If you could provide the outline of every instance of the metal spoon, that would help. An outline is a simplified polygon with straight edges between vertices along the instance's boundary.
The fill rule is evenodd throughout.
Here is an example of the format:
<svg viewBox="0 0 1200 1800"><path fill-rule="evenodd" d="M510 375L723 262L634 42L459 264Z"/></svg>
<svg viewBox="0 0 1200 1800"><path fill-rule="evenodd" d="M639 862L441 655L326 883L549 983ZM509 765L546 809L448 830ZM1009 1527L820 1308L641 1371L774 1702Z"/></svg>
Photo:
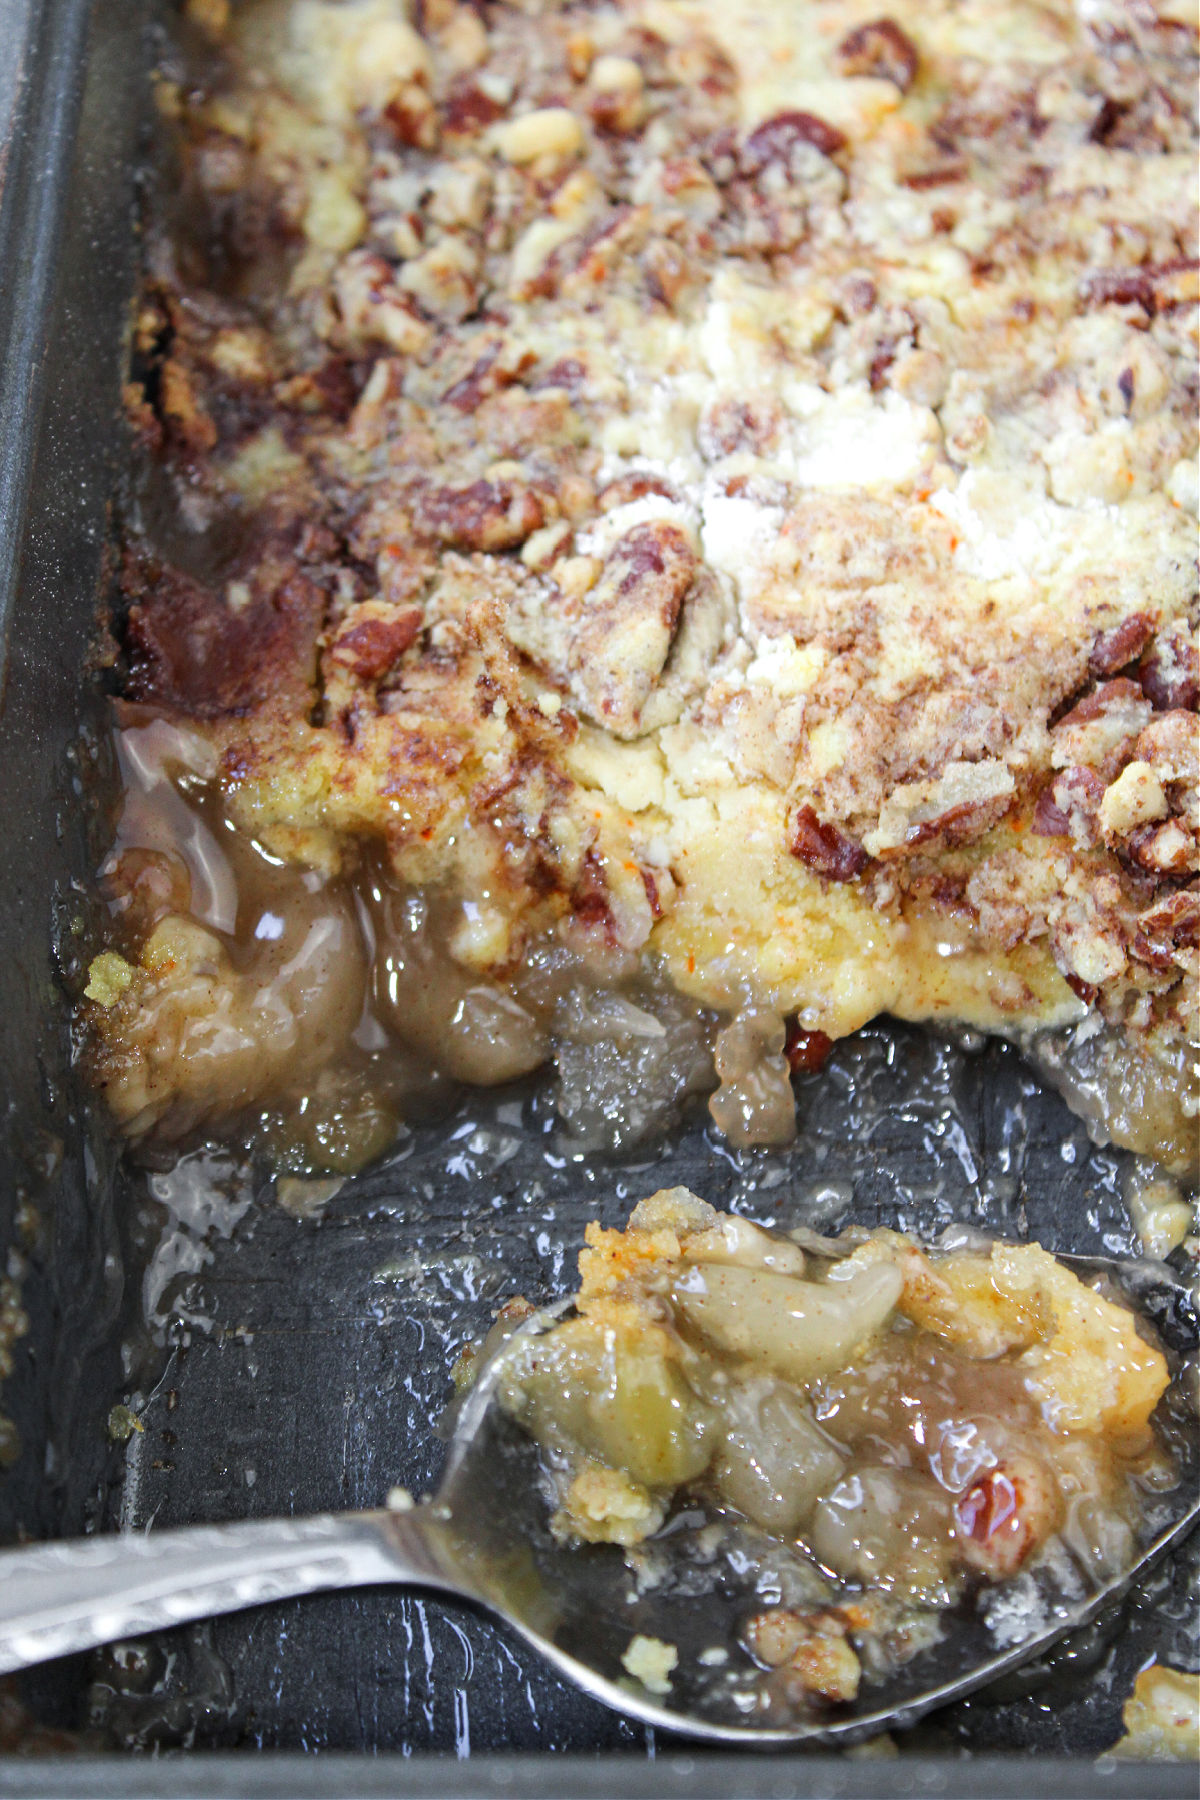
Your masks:
<svg viewBox="0 0 1200 1800"><path fill-rule="evenodd" d="M1111 1605L1200 1519L1196 1404L1177 1378L1173 1435L1183 1477L1173 1493L1157 1497L1152 1539L1132 1567L1084 1595L1070 1572L1046 1567L1024 1577L1018 1606L946 1614L940 1640L882 1681L864 1683L857 1701L828 1714L787 1718L759 1703L764 1676L734 1650L737 1618L754 1608L752 1583L739 1596L726 1579L661 1585L642 1595L622 1553L614 1547L563 1548L546 1531L535 1449L495 1401L505 1347L488 1364L459 1414L438 1494L413 1508L192 1527L156 1533L107 1535L0 1551L0 1672L128 1637L306 1592L380 1584L414 1585L480 1604L511 1626L567 1678L618 1711L662 1729L717 1742L764 1745L853 1739L910 1722L1030 1661ZM1153 1322L1177 1365L1197 1349L1197 1318L1189 1295L1161 1266L1063 1257L1083 1274L1106 1273ZM623 1672L621 1659L635 1633L664 1639L679 1653L668 1695L657 1697ZM552 1315L539 1313L520 1330L544 1330Z"/></svg>

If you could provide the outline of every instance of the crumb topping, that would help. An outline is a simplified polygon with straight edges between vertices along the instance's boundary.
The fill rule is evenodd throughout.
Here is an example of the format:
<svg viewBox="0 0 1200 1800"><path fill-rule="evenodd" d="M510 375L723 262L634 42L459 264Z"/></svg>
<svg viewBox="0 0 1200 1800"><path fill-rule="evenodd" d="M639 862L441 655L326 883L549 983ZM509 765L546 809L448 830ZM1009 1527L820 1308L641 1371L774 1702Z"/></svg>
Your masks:
<svg viewBox="0 0 1200 1800"><path fill-rule="evenodd" d="M882 1010L1012 1031L1100 1016L1173 1092L1197 1023L1195 32L1169 7L896 3L885 18L830 0L802 33L783 0L627 0L623 5L425 4L418 21L396 0L264 0L235 12L203 8L204 62L164 72L160 102L178 130L187 232L153 237L127 400L135 430L172 476L195 548L176 563L135 537L126 545L120 651L127 718L165 713L205 738L233 821L294 860L349 868L366 840L381 844L397 879L484 896L498 921L487 967L505 971L547 930L659 962L677 989L723 1011L760 1007L836 1039Z"/></svg>

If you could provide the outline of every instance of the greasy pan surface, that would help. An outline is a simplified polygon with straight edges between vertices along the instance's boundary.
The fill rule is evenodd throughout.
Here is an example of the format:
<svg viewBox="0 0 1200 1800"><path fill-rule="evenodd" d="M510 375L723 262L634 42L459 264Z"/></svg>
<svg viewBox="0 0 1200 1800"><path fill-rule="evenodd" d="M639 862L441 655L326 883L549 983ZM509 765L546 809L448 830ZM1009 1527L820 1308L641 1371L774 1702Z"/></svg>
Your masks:
<svg viewBox="0 0 1200 1800"><path fill-rule="evenodd" d="M122 1516L132 1525L377 1503L394 1480L421 1492L433 1483L441 1454L429 1424L449 1394L446 1372L463 1341L479 1333L502 1298L516 1291L546 1301L573 1286L573 1258L589 1216L615 1226L639 1195L675 1180L763 1221L833 1227L850 1219L936 1233L952 1218L1084 1253L1128 1250L1118 1157L1091 1149L1079 1124L1039 1091L1015 1054L998 1047L966 1055L910 1029L865 1032L804 1085L801 1141L790 1153L732 1155L697 1125L647 1164L573 1160L537 1100L472 1100L445 1127L415 1134L407 1155L343 1188L318 1223L298 1224L273 1202L271 1186L229 1180L208 1262L162 1287L157 1314L177 1344L142 1413L146 1430L131 1447ZM174 1665L163 1647L132 1680L110 1665L99 1706L109 1732L137 1741L190 1727L204 1743L447 1749L614 1747L643 1743L645 1735L566 1689L488 1622L439 1603L383 1592L282 1605L179 1635ZM1120 1704L1151 1650L1177 1664L1188 1657L1187 1555L1130 1608L1069 1649L1059 1670L1013 1680L1003 1696L967 1702L919 1729L925 1747L1098 1753L1118 1736ZM145 1214L156 1292L167 1269L188 1267L197 1165L153 1183L175 1220Z"/></svg>
<svg viewBox="0 0 1200 1800"><path fill-rule="evenodd" d="M92 22L77 155L68 155L88 7L49 3L23 128L38 154L7 165L5 319L41 325L34 380L3 385L7 492L0 577L13 577L2 737L6 783L0 887L8 955L0 963L0 1034L5 1112L0 1217L5 1242L31 1245L23 1292L31 1320L2 1399L23 1444L0 1497L4 1532L36 1535L378 1503L392 1482L426 1488L442 1454L430 1426L447 1397L450 1362L511 1292L543 1302L567 1290L586 1219L618 1223L641 1194L676 1181L765 1222L833 1229L852 1218L933 1233L953 1219L1039 1239L1051 1249L1120 1254L1133 1248L1118 1154L1092 1149L1081 1126L1002 1046L967 1052L903 1028L871 1028L801 1089L801 1138L789 1153L732 1155L696 1123L651 1162L575 1159L552 1128L550 1107L527 1092L468 1102L446 1125L413 1135L393 1162L346 1185L319 1222L299 1223L280 1208L269 1180L218 1163L147 1179L116 1175L99 1131L91 1139L64 1086L66 1050L46 941L52 917L69 979L84 911L72 883L86 873L95 847L70 760L81 724L81 667L100 581L104 512L120 457L115 404L133 257L133 180L153 36L136 0L105 0ZM292 1602L154 1639L135 1657L58 1665L31 1675L21 1690L34 1720L75 1733L96 1750L149 1745L412 1752L646 1750L646 1736L563 1687L502 1632L467 1612L384 1592ZM905 1742L905 1750L1093 1756L1113 1742L1134 1673L1152 1656L1193 1667L1194 1544L1140 1596L1045 1668L938 1717ZM111 1406L134 1398L145 1429L122 1447L105 1434ZM39 1213L14 1222L21 1192Z"/></svg>

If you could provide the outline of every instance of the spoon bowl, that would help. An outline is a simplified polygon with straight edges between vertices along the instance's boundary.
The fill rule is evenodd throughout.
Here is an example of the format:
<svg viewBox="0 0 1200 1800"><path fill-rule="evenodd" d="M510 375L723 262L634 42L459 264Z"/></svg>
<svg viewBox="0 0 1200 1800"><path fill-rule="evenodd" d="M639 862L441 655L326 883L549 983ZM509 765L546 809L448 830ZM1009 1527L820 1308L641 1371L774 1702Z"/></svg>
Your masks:
<svg viewBox="0 0 1200 1800"><path fill-rule="evenodd" d="M437 1494L412 1508L247 1522L39 1544L0 1553L0 1672L158 1629L311 1591L381 1584L418 1586L483 1606L519 1633L565 1677L604 1703L655 1728L729 1745L843 1744L903 1725L1028 1663L1117 1603L1200 1519L1200 1454L1194 1358L1200 1338L1193 1298L1163 1265L1062 1256L1083 1278L1105 1275L1153 1325L1173 1364L1174 1380L1162 1404L1181 1479L1147 1506L1147 1531L1133 1564L1086 1590L1075 1564L1051 1558L941 1615L938 1638L888 1675L864 1681L857 1699L821 1713L782 1713L762 1671L736 1647L738 1620L755 1608L758 1570L753 1555L716 1556L701 1513L678 1513L666 1528L670 1567L647 1580L635 1561L613 1545L571 1546L556 1541L548 1526L536 1446L497 1403L499 1380L515 1340L548 1329L568 1303L534 1315L491 1358L459 1411ZM657 1694L627 1672L623 1660L637 1635L674 1650L669 1686Z"/></svg>

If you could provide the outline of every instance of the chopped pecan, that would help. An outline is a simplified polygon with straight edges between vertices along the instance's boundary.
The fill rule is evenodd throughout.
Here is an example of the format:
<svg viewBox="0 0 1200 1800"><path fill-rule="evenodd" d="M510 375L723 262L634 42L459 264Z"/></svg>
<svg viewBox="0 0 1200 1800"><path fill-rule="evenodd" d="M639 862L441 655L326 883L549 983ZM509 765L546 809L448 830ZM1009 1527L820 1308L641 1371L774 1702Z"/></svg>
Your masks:
<svg viewBox="0 0 1200 1800"><path fill-rule="evenodd" d="M638 254L644 246L651 217L650 207L618 205L585 233L573 266L564 280L564 292L584 293L607 282L621 258Z"/></svg>
<svg viewBox="0 0 1200 1800"><path fill-rule="evenodd" d="M673 78L669 67L670 47L666 39L657 32L642 24L629 24L622 34L619 48L622 54L637 62L647 84L656 87L669 86Z"/></svg>
<svg viewBox="0 0 1200 1800"><path fill-rule="evenodd" d="M1149 764L1163 782L1182 782L1195 786L1200 775L1200 746L1197 741L1200 726L1194 713L1180 709L1174 709L1155 716L1138 737L1135 749L1137 758Z"/></svg>
<svg viewBox="0 0 1200 1800"><path fill-rule="evenodd" d="M1139 685L1125 676L1102 682L1076 704L1052 729L1052 761L1058 769L1083 764L1098 770L1109 782L1132 755L1134 743L1151 718L1151 708Z"/></svg>
<svg viewBox="0 0 1200 1800"><path fill-rule="evenodd" d="M342 623L329 649L329 659L365 682L378 681L416 640L422 628L423 614L419 607L395 609L377 601L369 601L353 609Z"/></svg>
<svg viewBox="0 0 1200 1800"><path fill-rule="evenodd" d="M644 196L661 205L664 201L674 210L680 212L690 224L703 227L712 224L722 210L721 194L702 164L691 158L670 158L663 163L657 177L658 192L652 192Z"/></svg>
<svg viewBox="0 0 1200 1800"><path fill-rule="evenodd" d="M1142 697L1138 683L1125 676L1101 683L1086 695L1057 723L1062 727L1091 722L1125 702L1136 704Z"/></svg>
<svg viewBox="0 0 1200 1800"><path fill-rule="evenodd" d="M878 298L878 292L875 282L865 273L860 271L847 276L840 285L838 294L839 310L846 319L864 318L875 308Z"/></svg>
<svg viewBox="0 0 1200 1800"><path fill-rule="evenodd" d="M1200 650L1185 620L1179 619L1161 631L1138 670L1138 679L1147 698L1157 711L1194 710L1200 697Z"/></svg>
<svg viewBox="0 0 1200 1800"><path fill-rule="evenodd" d="M585 613L579 628L579 659L576 678L593 714L619 732L634 731L642 708L665 663L684 600L697 571L697 559L685 532L670 521L652 520L631 528L611 549L596 584L586 598Z"/></svg>
<svg viewBox="0 0 1200 1800"><path fill-rule="evenodd" d="M503 339L497 338L488 343L467 373L446 389L442 396L443 402L466 414L472 413L478 408L486 394L494 390L498 380L492 373L503 346Z"/></svg>
<svg viewBox="0 0 1200 1800"><path fill-rule="evenodd" d="M277 395L285 405L296 405L298 410L328 413L339 424L348 420L358 400L362 384L361 367L341 355L330 354L308 374L293 378L293 396L287 397L277 389Z"/></svg>
<svg viewBox="0 0 1200 1800"><path fill-rule="evenodd" d="M1015 791L1015 780L1005 764L990 759L975 763L950 762L936 779L901 784L892 790L881 806L878 827L864 838L864 847L870 855L890 856L938 840L949 843L963 842L978 836L1008 810Z"/></svg>
<svg viewBox="0 0 1200 1800"><path fill-rule="evenodd" d="M664 238L656 238L649 243L639 258L639 269L650 296L658 304L673 310L684 291L695 278L695 266L679 246Z"/></svg>
<svg viewBox="0 0 1200 1800"><path fill-rule="evenodd" d="M687 534L678 524L658 517L632 527L613 544L603 562L587 555L560 559L553 567L554 588L532 590L508 611L506 630L510 641L546 669L565 679L584 713L622 738L640 733L643 709L654 695L672 647L684 603L696 579L699 563Z"/></svg>
<svg viewBox="0 0 1200 1800"><path fill-rule="evenodd" d="M382 343L403 356L417 354L431 341L431 327L420 317L413 299L397 290L391 265L383 257L369 251L355 251L344 258L332 282L338 322L332 330L354 350L373 343Z"/></svg>
<svg viewBox="0 0 1200 1800"><path fill-rule="evenodd" d="M965 180L969 173L969 164L963 159L957 158L904 174L904 185L917 192L931 190Z"/></svg>
<svg viewBox="0 0 1200 1800"><path fill-rule="evenodd" d="M1080 297L1084 305L1137 304L1152 313L1194 300L1196 296L1196 272L1200 267L1196 259L1176 258L1159 265L1146 264L1133 267L1095 270L1086 276L1081 285Z"/></svg>
<svg viewBox="0 0 1200 1800"><path fill-rule="evenodd" d="M433 103L425 87L414 82L404 84L384 110L383 120L399 144L428 151L437 143L438 119Z"/></svg>
<svg viewBox="0 0 1200 1800"><path fill-rule="evenodd" d="M1000 1463L980 1477L957 1502L955 1509L956 1528L965 1560L986 1571L992 1580L1010 1576L1059 1523L1063 1504L1058 1488L1048 1469L1033 1457L1011 1452Z"/></svg>
<svg viewBox="0 0 1200 1800"><path fill-rule="evenodd" d="M792 1073L815 1073L823 1067L834 1047L834 1040L822 1030L804 1030L795 1019L788 1022L784 1048L784 1054Z"/></svg>
<svg viewBox="0 0 1200 1800"><path fill-rule="evenodd" d="M1099 839L1098 811L1105 789L1104 781L1092 769L1077 764L1063 772L1041 793L1035 809L1032 830L1038 835L1061 836L1070 835L1079 845L1091 845Z"/></svg>
<svg viewBox="0 0 1200 1800"><path fill-rule="evenodd" d="M700 421L698 439L701 452L707 460L716 460L742 450L760 454L767 452L777 440L780 423L779 409L770 398L742 399L728 397L718 401L708 409Z"/></svg>
<svg viewBox="0 0 1200 1800"><path fill-rule="evenodd" d="M1130 833L1125 846L1129 859L1150 873L1174 878L1195 872L1197 865L1197 852L1194 837L1179 820L1171 819L1162 823L1140 826Z"/></svg>
<svg viewBox="0 0 1200 1800"><path fill-rule="evenodd" d="M1070 821L1068 816L1053 799L1052 785L1042 789L1035 806L1031 828L1035 835L1046 836L1067 836L1070 830Z"/></svg>
<svg viewBox="0 0 1200 1800"><path fill-rule="evenodd" d="M671 45L667 53L667 79L678 86L695 89L712 100L732 94L738 86L738 75L733 63L711 37L696 35Z"/></svg>
<svg viewBox="0 0 1200 1800"><path fill-rule="evenodd" d="M442 397L444 402L463 414L474 413L486 398L515 384L536 360L532 352L526 351L515 354L505 354L508 347L504 338L497 337L486 343L469 370L446 390Z"/></svg>
<svg viewBox="0 0 1200 1800"><path fill-rule="evenodd" d="M791 853L822 877L831 881L846 882L859 875L867 865L868 857L862 846L832 825L821 821L812 807L807 804L797 808L790 847Z"/></svg>
<svg viewBox="0 0 1200 1800"><path fill-rule="evenodd" d="M891 81L903 93L907 93L915 78L919 64L918 52L912 41L892 19L884 17L851 30L838 46L836 61L839 71L846 76L867 76Z"/></svg>
<svg viewBox="0 0 1200 1800"><path fill-rule="evenodd" d="M448 136L462 138L476 137L504 114L504 107L471 79L463 78L453 83L442 104L441 115L443 129Z"/></svg>
<svg viewBox="0 0 1200 1800"><path fill-rule="evenodd" d="M826 157L832 157L845 146L846 138L842 132L817 116L797 109L776 114L757 127L746 140L741 151L742 168L748 174L756 174L773 162L790 168L798 146L810 146Z"/></svg>
<svg viewBox="0 0 1200 1800"><path fill-rule="evenodd" d="M1138 928L1149 940L1169 945L1194 944L1200 936L1200 889L1194 885L1189 888L1177 890L1162 897L1139 915Z"/></svg>
<svg viewBox="0 0 1200 1800"><path fill-rule="evenodd" d="M580 121L570 109L564 106L544 106L512 117L494 133L494 142L504 160L516 166L565 161L579 154L584 147L585 137Z"/></svg>
<svg viewBox="0 0 1200 1800"><path fill-rule="evenodd" d="M489 553L518 546L545 522L545 510L536 493L508 482L480 479L464 487L437 487L424 491L417 500L416 517L421 527L441 543L453 547Z"/></svg>
<svg viewBox="0 0 1200 1800"><path fill-rule="evenodd" d="M535 391L545 388L561 388L573 398L583 392L589 374L585 363L575 357L565 357L557 360L544 371L539 373L529 384Z"/></svg>
<svg viewBox="0 0 1200 1800"><path fill-rule="evenodd" d="M1094 676L1111 676L1138 658L1154 634L1155 622L1149 614L1139 612L1130 615L1116 625L1097 634L1089 653L1088 672Z"/></svg>
<svg viewBox="0 0 1200 1800"><path fill-rule="evenodd" d="M1054 924L1052 938L1055 961L1071 986L1075 987L1074 977L1091 989L1097 989L1120 976L1126 965L1126 932L1124 924L1121 884L1115 876L1101 873L1093 879L1086 893L1069 900Z"/></svg>
<svg viewBox="0 0 1200 1800"><path fill-rule="evenodd" d="M684 531L670 521L651 520L630 530L616 543L605 562L602 584L611 584L622 598L636 597L638 610L650 610L673 628L677 620L682 599L695 573L697 559Z"/></svg>
<svg viewBox="0 0 1200 1800"><path fill-rule="evenodd" d="M631 471L606 484L597 496L596 505L602 513L652 495L660 496L672 500L678 499L675 490L664 477L640 471Z"/></svg>

